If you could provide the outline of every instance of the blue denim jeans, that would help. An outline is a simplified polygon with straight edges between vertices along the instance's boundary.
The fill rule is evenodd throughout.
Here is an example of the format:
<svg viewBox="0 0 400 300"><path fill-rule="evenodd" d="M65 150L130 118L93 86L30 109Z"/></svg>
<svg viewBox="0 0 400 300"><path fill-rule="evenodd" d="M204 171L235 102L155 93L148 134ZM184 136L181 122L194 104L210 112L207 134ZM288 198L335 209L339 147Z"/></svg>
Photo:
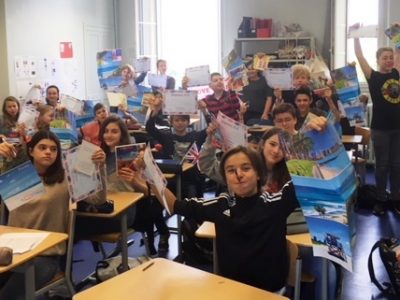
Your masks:
<svg viewBox="0 0 400 300"><path fill-rule="evenodd" d="M387 180L389 176L391 196L393 200L400 200L400 130L393 130L385 131L372 129L371 134L375 155L375 177L378 194L378 199L382 201L386 201L385 193L387 185Z"/></svg>

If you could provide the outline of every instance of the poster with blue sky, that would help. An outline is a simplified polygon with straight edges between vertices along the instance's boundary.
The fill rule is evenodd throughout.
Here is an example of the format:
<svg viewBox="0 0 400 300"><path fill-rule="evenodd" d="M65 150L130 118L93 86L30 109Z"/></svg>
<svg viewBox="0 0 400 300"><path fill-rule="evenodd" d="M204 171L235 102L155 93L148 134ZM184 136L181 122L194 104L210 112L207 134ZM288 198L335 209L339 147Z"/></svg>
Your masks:
<svg viewBox="0 0 400 300"><path fill-rule="evenodd" d="M9 211L11 211L17 208L34 199L38 196L44 193L45 190L43 185L41 179L37 173L36 169L30 161L26 161L26 162L7 172L1 175L0 176L0 189L2 198Z"/></svg>
<svg viewBox="0 0 400 300"><path fill-rule="evenodd" d="M113 88L116 88L121 84L122 80L120 69L122 58L122 53L121 49L113 49L111 50L105 50L97 53L97 70L101 88L105 90L113 90Z"/></svg>
<svg viewBox="0 0 400 300"><path fill-rule="evenodd" d="M330 73L335 86L336 92L340 100L344 103L351 101L357 98L360 94L360 87L355 66L347 66L333 70Z"/></svg>
<svg viewBox="0 0 400 300"><path fill-rule="evenodd" d="M333 125L329 123L328 127L322 132L311 130L306 130L306 126L301 129L297 135L291 136L285 133L280 136L286 158L286 162L295 187L295 192L307 221L313 245L314 255L326 258L335 262L350 271L352 270L352 240L354 236L351 218L351 200L356 189L356 179L353 167L349 159L338 135Z"/></svg>

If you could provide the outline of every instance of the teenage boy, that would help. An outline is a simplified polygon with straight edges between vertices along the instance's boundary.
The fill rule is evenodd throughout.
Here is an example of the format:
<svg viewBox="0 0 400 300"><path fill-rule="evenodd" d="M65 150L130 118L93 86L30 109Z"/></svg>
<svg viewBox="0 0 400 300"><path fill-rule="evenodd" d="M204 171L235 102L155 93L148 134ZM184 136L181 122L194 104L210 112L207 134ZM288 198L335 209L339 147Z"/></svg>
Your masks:
<svg viewBox="0 0 400 300"><path fill-rule="evenodd" d="M306 66L301 64L297 64L292 66L293 84L294 90L287 91L283 91L279 89L274 90L275 101L275 105L282 103L288 103L295 104L295 91L300 88L307 88L311 89L311 74L310 69ZM312 106L324 111L328 114L330 110L334 114L335 123L340 122L340 112L338 108L338 102L337 97L334 96L331 88L325 88L322 93L318 95L311 91L312 100Z"/></svg>
<svg viewBox="0 0 400 300"><path fill-rule="evenodd" d="M322 110L318 108L312 107L312 92L309 88L305 87L301 87L295 91L295 103L297 110L297 122L295 127L297 131L301 128L307 116L310 112L318 116L322 116L326 117L326 113Z"/></svg>
<svg viewBox="0 0 400 300"><path fill-rule="evenodd" d="M276 106L275 107L272 112L272 116L273 120L275 126L282 129L286 131L291 135L293 135L297 134L296 127L297 119L296 115L296 111L293 105L288 103L283 103Z"/></svg>
<svg viewBox="0 0 400 300"><path fill-rule="evenodd" d="M229 90L225 91L224 80L220 73L212 73L210 77L211 81L209 87L215 92L211 95L209 95L203 100L198 101L199 108L205 115L208 122L211 120L208 118L210 113L217 117L218 112L220 111L229 117L239 122L241 118L241 104L237 95L234 91Z"/></svg>
<svg viewBox="0 0 400 300"><path fill-rule="evenodd" d="M190 115L174 115L170 116L170 122L173 129L173 133L158 130L155 125L157 117L162 108L162 100L159 98L153 98L151 105L152 109L150 117L146 124L146 131L159 143L163 146L161 157L166 158L173 158L179 160L181 160L187 152L192 143L196 142L199 150L206 137L206 130L198 131L188 131L190 120ZM182 197L188 198L197 197L203 197L203 192L204 178L200 173L196 166L185 172L185 176L182 176ZM158 247L160 251L168 249L168 244L169 232L167 226L161 226L161 231L155 222L157 228L160 233L160 242ZM173 182L169 182L169 185L172 189L176 186Z"/></svg>
<svg viewBox="0 0 400 300"><path fill-rule="evenodd" d="M82 136L83 139L98 146L100 146L101 143L99 139L99 134L101 125L108 116L108 112L105 106L101 103L97 103L93 108L93 112L95 117L94 121L90 122L86 124L80 129Z"/></svg>

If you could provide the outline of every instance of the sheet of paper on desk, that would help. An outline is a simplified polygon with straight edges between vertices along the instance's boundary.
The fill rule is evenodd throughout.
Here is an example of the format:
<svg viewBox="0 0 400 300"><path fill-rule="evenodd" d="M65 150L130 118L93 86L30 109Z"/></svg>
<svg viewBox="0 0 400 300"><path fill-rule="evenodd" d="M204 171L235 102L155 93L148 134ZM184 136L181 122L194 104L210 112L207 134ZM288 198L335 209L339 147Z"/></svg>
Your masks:
<svg viewBox="0 0 400 300"><path fill-rule="evenodd" d="M13 249L13 254L20 254L24 253L33 249L43 241L44 241L50 233L42 232L36 233L8 233L0 235L0 247L8 247Z"/></svg>
<svg viewBox="0 0 400 300"><path fill-rule="evenodd" d="M91 158L94 153L95 152L99 149L100 149L98 146L84 140L83 140L81 145L79 146L78 150L77 159L74 167L77 171L92 177L93 173L94 174L96 166L93 162Z"/></svg>

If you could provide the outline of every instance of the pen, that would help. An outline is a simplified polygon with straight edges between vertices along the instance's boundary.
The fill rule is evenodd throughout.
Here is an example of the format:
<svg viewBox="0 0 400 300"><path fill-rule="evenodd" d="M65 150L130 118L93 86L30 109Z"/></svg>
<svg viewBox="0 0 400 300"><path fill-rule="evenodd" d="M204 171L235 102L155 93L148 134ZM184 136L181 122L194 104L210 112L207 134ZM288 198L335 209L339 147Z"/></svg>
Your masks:
<svg viewBox="0 0 400 300"><path fill-rule="evenodd" d="M153 265L154 265L154 262L149 263L146 267L145 267L141 270L144 271L145 271Z"/></svg>

